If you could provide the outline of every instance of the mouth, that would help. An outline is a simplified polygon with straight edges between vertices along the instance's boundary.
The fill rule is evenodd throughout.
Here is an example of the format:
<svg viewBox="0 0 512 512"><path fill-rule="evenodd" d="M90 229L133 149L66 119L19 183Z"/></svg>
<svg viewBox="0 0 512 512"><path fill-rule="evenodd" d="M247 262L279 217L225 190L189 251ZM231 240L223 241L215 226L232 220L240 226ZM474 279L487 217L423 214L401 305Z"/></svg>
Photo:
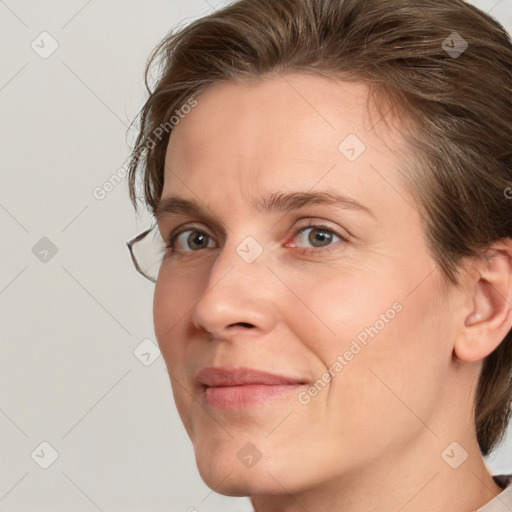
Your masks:
<svg viewBox="0 0 512 512"><path fill-rule="evenodd" d="M284 399L298 393L301 387L307 385L304 381L298 378L284 376L244 367L239 367L231 369L216 367L206 367L196 375L196 381L200 388L203 402L206 406L227 410L231 409L235 410Z"/></svg>

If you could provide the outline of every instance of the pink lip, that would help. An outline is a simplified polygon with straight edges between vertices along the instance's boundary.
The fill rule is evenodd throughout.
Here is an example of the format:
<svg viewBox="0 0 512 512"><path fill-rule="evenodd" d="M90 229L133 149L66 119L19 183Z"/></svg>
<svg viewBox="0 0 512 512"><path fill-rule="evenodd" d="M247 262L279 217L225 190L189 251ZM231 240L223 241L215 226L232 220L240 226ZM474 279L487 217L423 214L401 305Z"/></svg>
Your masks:
<svg viewBox="0 0 512 512"><path fill-rule="evenodd" d="M224 409L238 409L285 397L297 391L305 383L299 379L273 374L254 369L242 367L230 369L215 367L208 367L200 371L196 376L196 380L201 386L203 394L203 401L209 406Z"/></svg>

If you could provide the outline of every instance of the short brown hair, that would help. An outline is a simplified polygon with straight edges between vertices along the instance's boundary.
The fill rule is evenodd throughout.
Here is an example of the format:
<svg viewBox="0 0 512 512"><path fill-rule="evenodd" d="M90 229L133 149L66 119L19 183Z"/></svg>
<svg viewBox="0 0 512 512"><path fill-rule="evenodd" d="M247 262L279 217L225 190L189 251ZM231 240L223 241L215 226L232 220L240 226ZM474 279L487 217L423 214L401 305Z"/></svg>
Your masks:
<svg viewBox="0 0 512 512"><path fill-rule="evenodd" d="M285 71L322 74L331 77L342 75L367 82L380 109L386 104L405 115L414 128L403 135L414 149L413 161L401 166L399 171L422 212L429 249L448 281L458 286L458 271L463 258L481 256L493 242L512 237L512 202L505 194L512 184L512 43L505 29L493 18L461 0L273 0L239 0L217 12L171 31L155 49L148 61L145 76L149 97L139 114L140 128L129 166L130 198L137 209L137 192L141 186L145 204L154 213L163 189L165 155L171 129L158 130L192 97L221 81L253 81ZM485 359L478 385L474 414L478 442L483 455L489 454L503 439L511 414L512 390L512 334L511 330L496 350ZM160 60L159 76L153 88L148 84L151 66ZM463 53L449 50L457 45Z"/></svg>

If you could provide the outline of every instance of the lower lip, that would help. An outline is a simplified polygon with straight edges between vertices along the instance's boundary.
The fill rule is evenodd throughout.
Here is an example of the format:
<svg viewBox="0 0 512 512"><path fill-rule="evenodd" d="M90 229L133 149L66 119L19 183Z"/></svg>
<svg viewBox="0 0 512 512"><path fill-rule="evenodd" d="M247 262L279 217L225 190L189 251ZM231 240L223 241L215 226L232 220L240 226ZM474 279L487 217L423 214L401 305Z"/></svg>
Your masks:
<svg viewBox="0 0 512 512"><path fill-rule="evenodd" d="M298 384L282 385L273 385L251 384L253 385L230 386L206 387L204 397L206 405L222 409L238 409L288 397L293 393L297 394L303 386Z"/></svg>

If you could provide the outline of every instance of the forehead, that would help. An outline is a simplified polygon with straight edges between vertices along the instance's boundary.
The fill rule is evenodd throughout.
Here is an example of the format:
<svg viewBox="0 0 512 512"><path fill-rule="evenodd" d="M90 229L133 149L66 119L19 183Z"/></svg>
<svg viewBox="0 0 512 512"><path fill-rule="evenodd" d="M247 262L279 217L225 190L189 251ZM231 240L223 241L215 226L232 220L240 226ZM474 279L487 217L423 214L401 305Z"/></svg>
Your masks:
<svg viewBox="0 0 512 512"><path fill-rule="evenodd" d="M405 143L396 130L390 130L375 111L370 114L368 108L369 86L362 82L350 82L318 76L288 73L249 84L230 82L217 83L196 98L198 103L172 131L166 155L163 197L178 190L182 193L210 190L212 183L239 192L308 189L317 186L321 188L343 188L344 192L360 193L373 184L383 192L383 179L399 188L396 166L407 150Z"/></svg>

